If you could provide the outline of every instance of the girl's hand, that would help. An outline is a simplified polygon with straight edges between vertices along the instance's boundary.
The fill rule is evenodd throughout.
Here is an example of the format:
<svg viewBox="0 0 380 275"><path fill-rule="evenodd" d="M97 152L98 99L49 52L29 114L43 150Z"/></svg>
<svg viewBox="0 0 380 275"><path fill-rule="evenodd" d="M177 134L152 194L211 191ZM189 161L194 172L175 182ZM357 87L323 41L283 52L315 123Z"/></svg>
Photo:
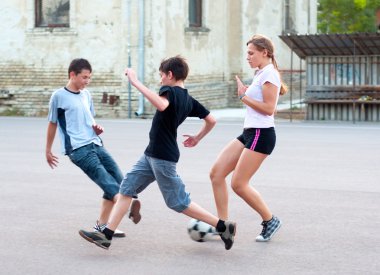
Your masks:
<svg viewBox="0 0 380 275"><path fill-rule="evenodd" d="M237 84L237 93L239 97L243 95L243 93L244 95L247 89L247 85L246 87L243 82L242 82L238 76L235 76Z"/></svg>

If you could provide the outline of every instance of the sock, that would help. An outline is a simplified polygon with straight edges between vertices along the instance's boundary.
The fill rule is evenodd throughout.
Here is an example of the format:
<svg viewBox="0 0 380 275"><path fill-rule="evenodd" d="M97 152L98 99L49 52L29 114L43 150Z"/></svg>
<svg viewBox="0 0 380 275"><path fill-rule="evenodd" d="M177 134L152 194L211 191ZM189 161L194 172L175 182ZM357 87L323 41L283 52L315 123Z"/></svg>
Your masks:
<svg viewBox="0 0 380 275"><path fill-rule="evenodd" d="M102 232L103 232L108 240L112 240L113 234L114 236L114 231L113 231L106 227Z"/></svg>
<svg viewBox="0 0 380 275"><path fill-rule="evenodd" d="M216 228L218 232L224 232L226 229L225 221L224 221L220 219L219 218L218 224L217 222Z"/></svg>
<svg viewBox="0 0 380 275"><path fill-rule="evenodd" d="M263 222L268 223L272 221L274 217L273 214L271 218L271 219Z"/></svg>

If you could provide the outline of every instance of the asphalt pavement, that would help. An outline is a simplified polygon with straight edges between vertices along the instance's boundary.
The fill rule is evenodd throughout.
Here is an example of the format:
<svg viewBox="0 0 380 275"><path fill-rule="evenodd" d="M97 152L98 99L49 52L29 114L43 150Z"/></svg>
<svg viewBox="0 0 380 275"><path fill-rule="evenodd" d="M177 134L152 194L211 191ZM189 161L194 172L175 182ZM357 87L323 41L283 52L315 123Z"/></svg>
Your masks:
<svg viewBox="0 0 380 275"><path fill-rule="evenodd" d="M260 217L230 190L230 219L238 222L235 246L228 252L220 240L198 243L191 240L185 230L190 219L167 208L155 182L140 195L142 206L142 220L137 226L126 218L119 227L127 233L126 238L114 240L110 249L106 251L82 239L78 234L78 229L90 229L97 218L102 191L64 156L59 155L59 166L53 170L47 165L44 154L47 120L42 118L0 117L0 204L2 223L0 253L0 274L234 274L380 274L380 168L380 123L357 123L285 121L276 121L277 143L274 151L251 181L264 198L271 209L282 221L284 225L269 243L257 243L254 238L261 232ZM180 147L181 158L178 164L178 172L184 181L193 200L212 212L216 213L208 172L218 153L227 142L239 135L242 129L242 116L238 114L228 116L214 112L219 121L214 130L195 148ZM122 120L98 119L106 130L102 136L106 147L118 162L124 173L128 171L141 155L146 147L151 120ZM201 121L190 119L179 128L178 140L182 141L182 134L195 133L202 125ZM59 143L56 138L54 153L59 154Z"/></svg>

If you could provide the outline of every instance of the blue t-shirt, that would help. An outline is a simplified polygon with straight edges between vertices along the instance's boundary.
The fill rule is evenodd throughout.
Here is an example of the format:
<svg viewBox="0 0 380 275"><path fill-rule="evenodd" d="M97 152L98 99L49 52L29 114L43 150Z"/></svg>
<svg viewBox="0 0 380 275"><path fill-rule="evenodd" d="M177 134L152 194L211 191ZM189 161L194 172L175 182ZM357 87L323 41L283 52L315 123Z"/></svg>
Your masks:
<svg viewBox="0 0 380 275"><path fill-rule="evenodd" d="M76 149L89 144L94 143L100 146L102 145L101 139L96 134L92 127L95 122L93 118L95 114L91 95L88 90L84 89L77 93L71 91L64 87L55 91L50 98L48 120L53 123L58 123L59 132L61 143L61 150L63 154L69 154Z"/></svg>
<svg viewBox="0 0 380 275"><path fill-rule="evenodd" d="M198 117L203 120L210 112L196 100L189 95L187 90L179 87L162 86L159 92L159 96L166 95L169 102L169 106L165 110L161 112L157 110L154 116L149 136L150 139L149 144L145 151L146 155L156 158L174 162L178 162L180 154L177 142L177 127L188 117Z"/></svg>

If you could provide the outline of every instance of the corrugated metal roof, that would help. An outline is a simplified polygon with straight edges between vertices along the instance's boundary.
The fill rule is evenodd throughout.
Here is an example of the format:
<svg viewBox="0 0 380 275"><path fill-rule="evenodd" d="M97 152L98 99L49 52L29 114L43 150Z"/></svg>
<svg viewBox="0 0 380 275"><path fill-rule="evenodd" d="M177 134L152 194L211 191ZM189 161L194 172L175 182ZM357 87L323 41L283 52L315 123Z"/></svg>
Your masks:
<svg viewBox="0 0 380 275"><path fill-rule="evenodd" d="M380 55L380 33L354 33L352 34L331 34L295 35L297 34L283 35L279 36L299 57L303 59L309 56L337 56L360 55Z"/></svg>

